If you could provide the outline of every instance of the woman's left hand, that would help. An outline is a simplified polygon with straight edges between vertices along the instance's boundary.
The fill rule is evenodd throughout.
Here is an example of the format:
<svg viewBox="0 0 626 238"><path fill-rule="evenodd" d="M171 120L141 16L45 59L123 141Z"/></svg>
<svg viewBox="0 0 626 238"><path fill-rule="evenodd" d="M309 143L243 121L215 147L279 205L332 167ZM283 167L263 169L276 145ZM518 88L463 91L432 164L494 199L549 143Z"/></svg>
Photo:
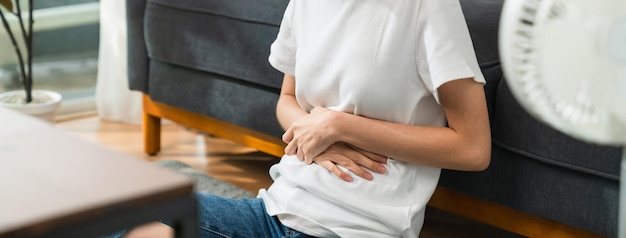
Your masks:
<svg viewBox="0 0 626 238"><path fill-rule="evenodd" d="M298 159L303 161L307 164L313 163L313 159L320 154L337 141L332 138L335 133L334 128L332 125L334 118L334 111L321 107L315 107L310 113L310 114L294 122L282 136L283 141L288 144L285 149L285 153L288 155L297 155Z"/></svg>
<svg viewBox="0 0 626 238"><path fill-rule="evenodd" d="M382 174L386 172L387 157L363 150L341 142L332 145L322 153L314 158L314 162L323 167L336 176L347 182L352 182L352 177L341 169L338 166L345 168L358 176L368 180L373 180L373 175L368 171L373 171Z"/></svg>

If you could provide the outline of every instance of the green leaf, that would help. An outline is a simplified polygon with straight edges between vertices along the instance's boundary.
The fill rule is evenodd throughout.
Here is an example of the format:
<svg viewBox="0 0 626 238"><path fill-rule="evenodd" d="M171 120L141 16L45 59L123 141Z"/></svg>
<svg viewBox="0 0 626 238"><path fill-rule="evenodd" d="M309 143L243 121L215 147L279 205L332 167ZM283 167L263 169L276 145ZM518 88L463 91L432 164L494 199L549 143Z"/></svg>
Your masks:
<svg viewBox="0 0 626 238"><path fill-rule="evenodd" d="M0 0L0 5L7 9L9 11L13 11L13 7L12 0Z"/></svg>

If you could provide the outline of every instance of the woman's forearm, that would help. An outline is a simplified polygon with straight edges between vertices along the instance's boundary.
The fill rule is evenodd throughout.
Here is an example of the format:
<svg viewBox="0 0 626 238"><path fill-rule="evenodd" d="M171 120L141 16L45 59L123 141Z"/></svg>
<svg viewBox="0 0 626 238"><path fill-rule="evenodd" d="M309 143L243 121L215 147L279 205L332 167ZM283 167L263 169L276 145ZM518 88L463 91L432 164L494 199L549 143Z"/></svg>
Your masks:
<svg viewBox="0 0 626 238"><path fill-rule="evenodd" d="M282 89L279 98L277 105L276 112L277 117L279 122L284 130L287 130L295 121L304 116L308 115L308 112L302 109L297 102L295 95L295 77L290 75L285 74L283 81Z"/></svg>
<svg viewBox="0 0 626 238"><path fill-rule="evenodd" d="M431 127L413 126L388 122L357 116L351 114L341 113L336 121L338 130L337 140L362 148L375 153L385 155L393 159L427 166L458 170L482 170L486 166L484 162L484 146L465 139L450 127Z"/></svg>
<svg viewBox="0 0 626 238"><path fill-rule="evenodd" d="M281 95L278 101L277 108L276 112L278 120L283 129L286 130L297 120L302 117L309 114L299 106L296 101L295 98L287 95Z"/></svg>
<svg viewBox="0 0 626 238"><path fill-rule="evenodd" d="M340 112L331 112L330 120L337 133L332 136L333 140L340 141L398 160L428 166L458 170L483 170L489 165L491 150L491 139L483 86L468 79L445 84L439 88L440 98L448 120L449 127L428 127L407 125L377 120Z"/></svg>
<svg viewBox="0 0 626 238"><path fill-rule="evenodd" d="M291 155L297 154L299 159L310 162L323 152L334 143L343 142L376 154L383 155L394 159L427 166L458 170L484 170L490 162L491 142L489 123L484 92L482 85L470 79L463 79L452 81L439 87L439 97L444 109L449 127L416 126L378 120L317 107L310 112L301 109L296 100L294 90L290 90L296 84L293 76L286 75L277 108L277 115L281 124L287 130L282 139L289 144L284 152Z"/></svg>

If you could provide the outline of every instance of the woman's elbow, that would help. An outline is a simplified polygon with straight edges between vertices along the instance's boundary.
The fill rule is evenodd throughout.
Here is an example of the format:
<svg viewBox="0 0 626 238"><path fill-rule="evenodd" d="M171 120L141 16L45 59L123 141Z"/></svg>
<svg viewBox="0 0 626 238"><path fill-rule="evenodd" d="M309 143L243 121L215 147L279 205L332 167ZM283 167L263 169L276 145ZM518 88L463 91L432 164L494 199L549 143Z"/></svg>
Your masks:
<svg viewBox="0 0 626 238"><path fill-rule="evenodd" d="M479 146L473 147L475 148L470 149L466 155L465 161L467 162L467 171L484 171L489 167L491 159L491 145L489 144L487 145Z"/></svg>

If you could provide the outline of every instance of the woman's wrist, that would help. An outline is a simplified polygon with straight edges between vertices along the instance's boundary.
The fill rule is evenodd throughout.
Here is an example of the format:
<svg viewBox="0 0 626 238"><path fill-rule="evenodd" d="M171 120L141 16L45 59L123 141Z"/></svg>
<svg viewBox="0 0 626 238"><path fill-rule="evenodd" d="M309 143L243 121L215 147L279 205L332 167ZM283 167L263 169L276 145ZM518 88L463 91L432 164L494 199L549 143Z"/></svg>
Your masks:
<svg viewBox="0 0 626 238"><path fill-rule="evenodd" d="M333 141L337 142L341 142L343 141L343 137L347 132L344 126L346 122L349 118L346 118L346 113L330 110L328 112L328 125L330 134L329 136Z"/></svg>

